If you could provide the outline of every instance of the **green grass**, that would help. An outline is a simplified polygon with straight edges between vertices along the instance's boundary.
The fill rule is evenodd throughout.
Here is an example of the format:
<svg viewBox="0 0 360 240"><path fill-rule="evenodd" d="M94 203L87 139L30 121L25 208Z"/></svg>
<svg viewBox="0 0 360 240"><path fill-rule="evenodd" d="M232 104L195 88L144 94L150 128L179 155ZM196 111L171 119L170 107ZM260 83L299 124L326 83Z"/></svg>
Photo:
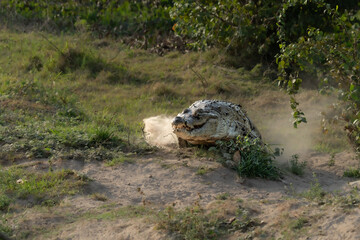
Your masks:
<svg viewBox="0 0 360 240"><path fill-rule="evenodd" d="M346 177L356 178L360 178L360 168L351 168L347 169L345 172L344 170L343 176Z"/></svg>
<svg viewBox="0 0 360 240"><path fill-rule="evenodd" d="M82 186L86 185L86 180L75 172L71 170L63 170L44 172L37 172L15 166L5 169L0 167L0 190L1 196L0 202L2 206L1 210L7 210L10 203L19 199L25 199L30 201L33 205L45 203L45 205L53 201L57 202L63 195L73 195L79 192Z"/></svg>
<svg viewBox="0 0 360 240"><path fill-rule="evenodd" d="M105 165L110 167L120 165L126 163L134 163L134 159L131 158L123 155L120 155L120 156L113 158L113 159L106 162Z"/></svg>

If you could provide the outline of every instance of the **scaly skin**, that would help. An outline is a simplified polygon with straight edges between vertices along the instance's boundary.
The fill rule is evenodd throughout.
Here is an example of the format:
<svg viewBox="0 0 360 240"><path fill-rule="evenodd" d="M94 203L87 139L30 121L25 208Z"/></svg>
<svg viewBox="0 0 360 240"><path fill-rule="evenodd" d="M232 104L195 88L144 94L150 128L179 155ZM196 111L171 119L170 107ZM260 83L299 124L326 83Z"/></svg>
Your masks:
<svg viewBox="0 0 360 240"><path fill-rule="evenodd" d="M198 144L213 145L218 140L227 140L234 139L238 136L247 136L252 139L257 138L261 139L261 135L249 118L247 117L245 112L240 105L235 104L223 101L213 100L201 100L195 102L189 107L175 117L172 123L174 133L178 136L179 140L184 140L192 144Z"/></svg>

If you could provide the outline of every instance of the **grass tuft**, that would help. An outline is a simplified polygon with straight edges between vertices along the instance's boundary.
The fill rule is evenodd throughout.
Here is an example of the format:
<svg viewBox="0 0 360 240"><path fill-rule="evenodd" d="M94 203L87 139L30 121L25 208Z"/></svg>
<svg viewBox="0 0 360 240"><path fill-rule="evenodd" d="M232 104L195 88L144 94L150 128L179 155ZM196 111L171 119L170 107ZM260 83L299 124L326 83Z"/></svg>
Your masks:
<svg viewBox="0 0 360 240"><path fill-rule="evenodd" d="M360 178L360 168L351 168L347 169L345 172L344 170L343 176L345 177L356 178Z"/></svg>

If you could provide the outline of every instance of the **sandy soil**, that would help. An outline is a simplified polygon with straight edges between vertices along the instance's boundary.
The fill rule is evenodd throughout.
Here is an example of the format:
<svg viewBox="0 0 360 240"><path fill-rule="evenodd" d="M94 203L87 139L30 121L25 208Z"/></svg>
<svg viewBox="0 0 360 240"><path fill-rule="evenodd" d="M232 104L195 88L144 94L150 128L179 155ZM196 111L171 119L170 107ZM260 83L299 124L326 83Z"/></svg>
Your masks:
<svg viewBox="0 0 360 240"><path fill-rule="evenodd" d="M329 154L308 153L301 158L308 161L305 175L301 178L286 172L282 181L271 181L259 179L240 179L235 172L210 159L202 158L198 159L189 157L192 150L163 150L149 156L137 159L135 163L127 163L114 167L107 167L101 163L83 163L76 161L56 162L55 165L60 168L70 168L85 174L93 180L87 189L88 193L101 193L107 197L107 201L103 202L95 199L88 195L79 195L66 198L59 207L46 210L30 209L22 213L20 225L34 230L34 226L43 230L36 239L172 239L172 235L156 229L154 223L143 218L122 218L109 220L83 217L77 218L88 212L100 212L110 205L114 208L135 205L145 206L156 209L166 206L174 206L179 209L196 204L206 207L214 203L219 194L228 193L232 199L242 199L250 208L255 209L253 216L261 220L262 225L257 227L251 234L256 239L267 239L271 237L279 238L284 236L284 229L287 221L303 216L307 218L308 229L303 239L356 239L360 237L360 229L356 227L360 220L360 211L359 207L346 211L338 206L319 205L296 196L293 191L300 192L310 189L310 184L314 181L313 172L325 191L338 191L344 194L353 188L349 184L350 179L341 177L342 170L354 163L353 153L342 153L337 155L335 166L328 166ZM197 168L206 166L209 170L205 175L197 175ZM235 239L245 237L242 232L230 234L229 239ZM33 168L46 168L47 161L40 162ZM47 231L42 229L46 226Z"/></svg>

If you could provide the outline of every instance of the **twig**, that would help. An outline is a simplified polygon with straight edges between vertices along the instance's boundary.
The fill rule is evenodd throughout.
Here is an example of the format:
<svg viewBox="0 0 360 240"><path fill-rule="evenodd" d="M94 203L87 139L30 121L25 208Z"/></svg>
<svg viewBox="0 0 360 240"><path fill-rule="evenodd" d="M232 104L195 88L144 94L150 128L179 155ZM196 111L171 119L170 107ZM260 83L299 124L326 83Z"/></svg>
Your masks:
<svg viewBox="0 0 360 240"><path fill-rule="evenodd" d="M47 40L50 45L62 55L65 55L56 45L49 40L46 36L41 33L39 33L41 37L42 36L45 40Z"/></svg>
<svg viewBox="0 0 360 240"><path fill-rule="evenodd" d="M206 88L208 84L206 79L200 74L193 69L193 68L189 66L189 69L198 77L201 82L204 89Z"/></svg>

